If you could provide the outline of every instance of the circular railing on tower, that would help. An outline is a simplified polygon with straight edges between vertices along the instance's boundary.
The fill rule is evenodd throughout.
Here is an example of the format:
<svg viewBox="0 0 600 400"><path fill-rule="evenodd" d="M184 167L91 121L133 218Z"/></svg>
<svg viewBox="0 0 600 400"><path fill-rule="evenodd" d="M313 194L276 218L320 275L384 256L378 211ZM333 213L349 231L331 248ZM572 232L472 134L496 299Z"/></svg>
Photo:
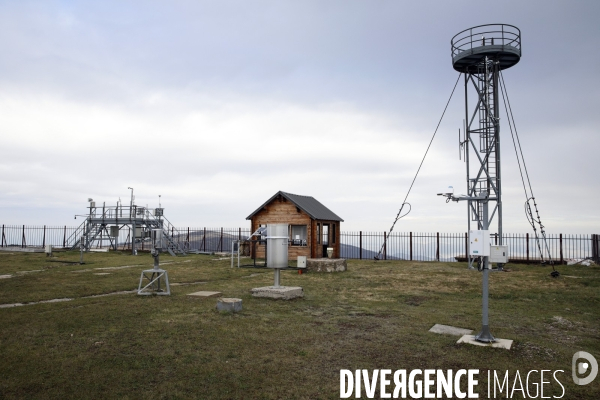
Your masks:
<svg viewBox="0 0 600 400"><path fill-rule="evenodd" d="M521 56L521 32L517 27L507 24L487 24L473 27L460 32L451 39L452 60L454 69L460 72L465 72L470 73L475 72L486 56L491 60L498 62L499 69L501 70L509 68L518 63Z"/></svg>

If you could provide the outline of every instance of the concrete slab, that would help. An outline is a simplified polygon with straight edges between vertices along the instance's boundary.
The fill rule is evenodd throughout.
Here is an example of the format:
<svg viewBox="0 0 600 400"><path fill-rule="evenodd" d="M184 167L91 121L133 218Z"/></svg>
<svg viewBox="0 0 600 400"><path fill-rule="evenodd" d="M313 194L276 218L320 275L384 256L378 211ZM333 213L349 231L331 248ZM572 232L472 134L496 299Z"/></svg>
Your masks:
<svg viewBox="0 0 600 400"><path fill-rule="evenodd" d="M40 253L44 253L45 249L41 247L25 247L13 246L10 246L6 247L0 247L0 251L21 252Z"/></svg>
<svg viewBox="0 0 600 400"><path fill-rule="evenodd" d="M197 291L199 292L189 293L188 296L204 297L207 298L214 297L218 297L222 295L222 292L210 291Z"/></svg>
<svg viewBox="0 0 600 400"><path fill-rule="evenodd" d="M282 286L277 288L273 286L263 287L250 289L253 297L262 297L276 299L288 300L300 297L303 297L303 287L288 287Z"/></svg>
<svg viewBox="0 0 600 400"><path fill-rule="evenodd" d="M12 275L0 275L0 279L5 279L12 278Z"/></svg>
<svg viewBox="0 0 600 400"><path fill-rule="evenodd" d="M492 343L485 343L475 340L475 335L463 335L457 342L457 344L461 343L465 343L480 346L497 348L501 348L505 349L510 350L511 346L512 346L513 340L496 338L496 341Z"/></svg>
<svg viewBox="0 0 600 400"><path fill-rule="evenodd" d="M346 259L336 259L322 258L316 259L310 258L312 259L307 259L306 268L308 271L315 272L342 272L347 270L347 264Z"/></svg>
<svg viewBox="0 0 600 400"><path fill-rule="evenodd" d="M429 331L429 332L441 334L445 334L457 336L462 336L471 334L474 331L467 329L454 327L452 326L443 325L439 324L435 324Z"/></svg>
<svg viewBox="0 0 600 400"><path fill-rule="evenodd" d="M218 300L217 305L216 307L218 311L238 312L242 310L242 299L236 298L222 298Z"/></svg>

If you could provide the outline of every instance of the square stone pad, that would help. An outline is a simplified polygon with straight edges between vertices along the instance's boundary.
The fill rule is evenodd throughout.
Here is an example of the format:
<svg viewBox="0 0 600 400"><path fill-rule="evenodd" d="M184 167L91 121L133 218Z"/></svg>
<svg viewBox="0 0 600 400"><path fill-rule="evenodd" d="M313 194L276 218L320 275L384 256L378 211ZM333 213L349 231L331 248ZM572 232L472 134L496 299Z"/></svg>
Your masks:
<svg viewBox="0 0 600 400"><path fill-rule="evenodd" d="M222 292L208 291L199 291L197 292L187 294L190 296L203 297L207 298L210 297L218 297L222 295Z"/></svg>

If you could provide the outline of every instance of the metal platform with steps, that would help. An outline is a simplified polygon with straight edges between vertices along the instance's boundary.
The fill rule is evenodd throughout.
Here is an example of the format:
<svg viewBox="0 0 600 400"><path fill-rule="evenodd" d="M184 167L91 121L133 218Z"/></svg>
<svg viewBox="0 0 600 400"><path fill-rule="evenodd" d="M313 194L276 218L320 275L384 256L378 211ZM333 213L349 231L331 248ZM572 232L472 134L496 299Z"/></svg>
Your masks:
<svg viewBox="0 0 600 400"><path fill-rule="evenodd" d="M127 237L126 242L131 241L132 255L137 253L136 245L150 239L150 232L154 229L161 229L166 251L173 256L179 255L186 255L187 250L185 244L181 244L175 239L181 237L180 232L163 216L164 208L151 209L134 205L128 206L108 206L104 204L98 208L93 200L88 206L89 212L84 216L85 220L66 241L66 247L72 250L78 249L83 241L83 250L89 252L95 244L105 245L107 241L110 248L117 250L119 231L126 227L130 227L130 236Z"/></svg>

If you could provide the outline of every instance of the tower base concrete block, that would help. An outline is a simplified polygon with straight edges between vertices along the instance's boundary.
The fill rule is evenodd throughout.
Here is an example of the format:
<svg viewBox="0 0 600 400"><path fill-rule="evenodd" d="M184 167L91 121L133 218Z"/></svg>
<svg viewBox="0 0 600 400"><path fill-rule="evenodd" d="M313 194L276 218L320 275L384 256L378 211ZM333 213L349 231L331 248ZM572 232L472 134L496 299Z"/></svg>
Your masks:
<svg viewBox="0 0 600 400"><path fill-rule="evenodd" d="M480 346L486 347L499 348L510 350L511 346L512 346L513 340L507 339L502 339L496 338L494 342L488 343L479 342L475 339L475 335L463 335L457 342L457 344L464 343Z"/></svg>
<svg viewBox="0 0 600 400"><path fill-rule="evenodd" d="M262 297L276 299L288 300L300 297L303 297L303 287L287 287L283 286L279 287L270 286L266 287L255 288L251 289L252 295L254 297Z"/></svg>
<svg viewBox="0 0 600 400"><path fill-rule="evenodd" d="M218 300L216 308L219 311L237 312L242 311L242 299L236 298L222 298Z"/></svg>

